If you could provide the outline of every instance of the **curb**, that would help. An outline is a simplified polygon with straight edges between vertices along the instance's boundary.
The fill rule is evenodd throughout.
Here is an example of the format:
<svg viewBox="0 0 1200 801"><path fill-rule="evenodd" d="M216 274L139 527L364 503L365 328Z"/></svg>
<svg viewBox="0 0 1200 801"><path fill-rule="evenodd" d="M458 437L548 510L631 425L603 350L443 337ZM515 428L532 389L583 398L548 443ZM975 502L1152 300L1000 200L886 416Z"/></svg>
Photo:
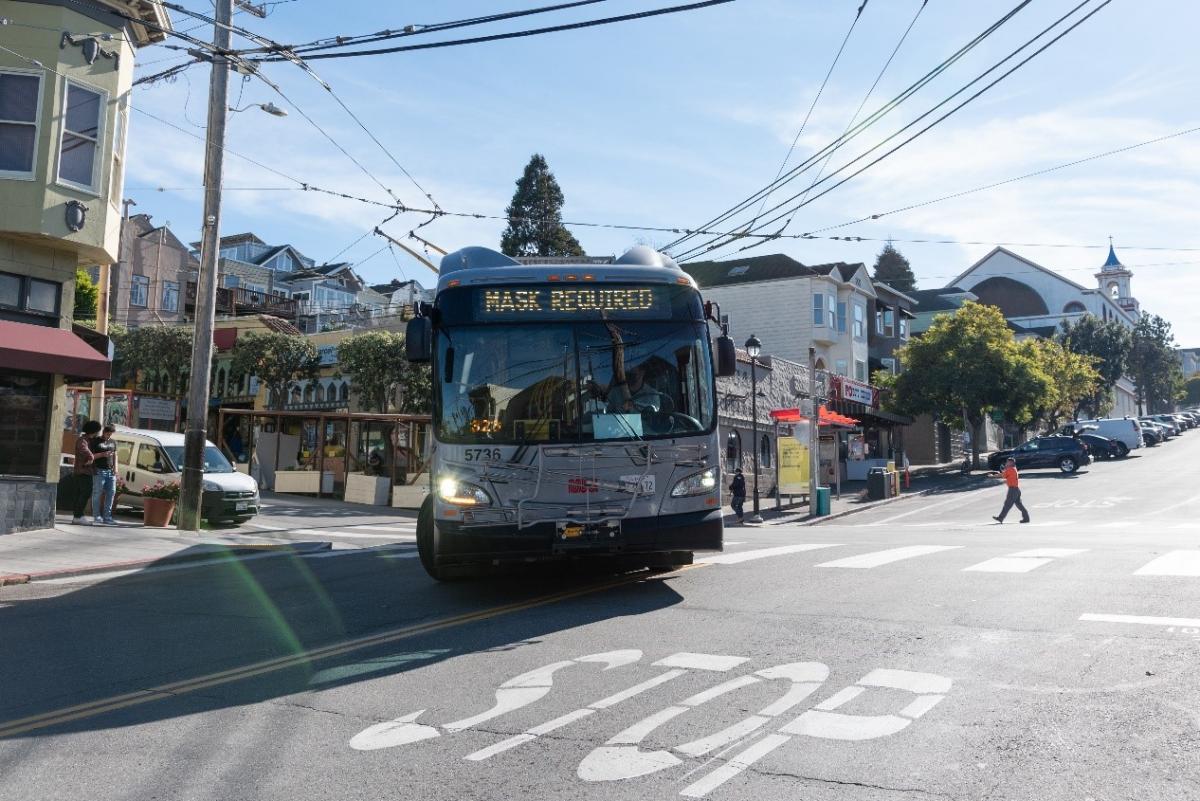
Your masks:
<svg viewBox="0 0 1200 801"><path fill-rule="evenodd" d="M244 545L222 550L146 559L129 560L28 573L0 574L0 586L13 586L46 580L72 577L152 566L176 564L233 556L241 556L269 552L291 552L300 555L331 550L333 543L326 541L278 544L270 543Z"/></svg>
<svg viewBox="0 0 1200 801"><path fill-rule="evenodd" d="M825 521L847 516L860 512L869 510L901 500L926 496L936 493L941 488L930 488L921 491L898 495L891 498L884 499L841 511L837 513L799 523L808 526L817 525ZM968 476L963 483L980 484L984 481L982 476Z"/></svg>

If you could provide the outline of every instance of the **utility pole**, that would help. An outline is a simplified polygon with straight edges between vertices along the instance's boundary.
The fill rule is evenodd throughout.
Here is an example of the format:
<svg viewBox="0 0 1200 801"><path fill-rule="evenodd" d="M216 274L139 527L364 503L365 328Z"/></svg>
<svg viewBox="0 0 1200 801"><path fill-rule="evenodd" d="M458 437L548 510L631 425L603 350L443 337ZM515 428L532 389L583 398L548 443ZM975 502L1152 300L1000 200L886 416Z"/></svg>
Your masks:
<svg viewBox="0 0 1200 801"><path fill-rule="evenodd" d="M215 0L214 49L210 82L204 179L205 192L201 244L201 264L198 278L193 343L189 384L188 418L185 433L185 450L180 497L178 526L180 530L199 531L209 392L217 284L220 210L229 69L228 53L231 42L230 26L234 0Z"/></svg>
<svg viewBox="0 0 1200 801"><path fill-rule="evenodd" d="M809 393L811 401L811 412L809 428L809 515L814 517L817 507L817 498L818 476L820 467L819 448L819 403L815 347L810 347L808 352L809 388Z"/></svg>

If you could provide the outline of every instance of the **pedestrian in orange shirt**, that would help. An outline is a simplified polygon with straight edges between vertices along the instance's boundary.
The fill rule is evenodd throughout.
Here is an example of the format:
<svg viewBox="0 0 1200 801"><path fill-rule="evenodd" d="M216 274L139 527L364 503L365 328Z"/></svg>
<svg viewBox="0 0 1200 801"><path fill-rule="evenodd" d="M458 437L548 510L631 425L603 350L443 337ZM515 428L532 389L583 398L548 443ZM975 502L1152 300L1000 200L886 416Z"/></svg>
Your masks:
<svg viewBox="0 0 1200 801"><path fill-rule="evenodd" d="M1021 492L1019 488L1019 477L1016 465L1015 459L1010 457L1006 462L1003 472L992 474L1004 477L1007 488L1007 493L1001 513L993 518L998 522L1003 523L1006 516L1014 505L1022 514L1021 524L1030 522L1030 517L1028 511L1021 502Z"/></svg>

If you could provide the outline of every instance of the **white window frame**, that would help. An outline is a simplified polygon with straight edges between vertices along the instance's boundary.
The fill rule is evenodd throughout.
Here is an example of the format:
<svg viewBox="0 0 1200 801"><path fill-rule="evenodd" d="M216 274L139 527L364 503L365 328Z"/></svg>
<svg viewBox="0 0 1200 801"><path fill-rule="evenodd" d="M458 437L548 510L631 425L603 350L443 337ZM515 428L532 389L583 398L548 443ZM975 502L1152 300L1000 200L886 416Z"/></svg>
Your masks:
<svg viewBox="0 0 1200 801"><path fill-rule="evenodd" d="M830 330L836 330L836 310L838 301L836 294L829 294L827 300L827 307L826 312L827 324Z"/></svg>
<svg viewBox="0 0 1200 801"><path fill-rule="evenodd" d="M895 324L896 312L891 306L882 309L881 313L882 329L881 333L888 338L895 338ZM889 325L889 315L892 321Z"/></svg>
<svg viewBox="0 0 1200 801"><path fill-rule="evenodd" d="M112 164L110 172L109 195L109 204L119 210L122 199L124 176L125 153L128 133L128 94L118 99L114 112L114 120L112 150Z"/></svg>
<svg viewBox="0 0 1200 801"><path fill-rule="evenodd" d="M835 373L839 375L848 377L848 360L844 359L837 359L835 362Z"/></svg>
<svg viewBox="0 0 1200 801"><path fill-rule="evenodd" d="M163 311L178 312L179 296L180 287L178 282L164 281L162 284L162 290L161 307ZM167 301L167 296L168 290L173 288L174 294L174 305L168 306Z"/></svg>
<svg viewBox="0 0 1200 801"><path fill-rule="evenodd" d="M866 309L864 304L856 302L853 305L853 335L856 340L862 340L866 338Z"/></svg>
<svg viewBox="0 0 1200 801"><path fill-rule="evenodd" d="M867 365L864 361L856 359L854 363L855 369L854 379L862 383L867 383L869 378L867 371Z"/></svg>
<svg viewBox="0 0 1200 801"><path fill-rule="evenodd" d="M106 151L107 116L110 99L109 93L103 89L74 79L64 79L62 98L60 106L61 126L59 133L58 154L55 165L56 184L96 197L101 197L103 163L107 161L101 157ZM92 166L92 185L82 185L62 177L61 172L65 137L68 132L66 125L67 107L71 84L99 96L98 130L95 140L95 155ZM76 132L70 132L74 136L84 139L88 138Z"/></svg>
<svg viewBox="0 0 1200 801"><path fill-rule="evenodd" d="M813 325L816 327L824 327L825 323L825 312L824 307L826 299L824 294L818 292L813 294L812 312L813 316Z"/></svg>
<svg viewBox="0 0 1200 801"><path fill-rule="evenodd" d="M130 280L130 287L129 304L131 307L144 308L149 308L149 301L151 290L151 283L148 276L140 275L131 275ZM145 288L141 303L135 302L133 289L138 286L144 286Z"/></svg>
<svg viewBox="0 0 1200 801"><path fill-rule="evenodd" d="M898 331L899 339L904 340L908 340L909 332L908 319L902 315L898 315Z"/></svg>
<svg viewBox="0 0 1200 801"><path fill-rule="evenodd" d="M847 332L848 318L848 303L840 301L837 304L837 311L836 315L837 329L838 333L843 334Z"/></svg>
<svg viewBox="0 0 1200 801"><path fill-rule="evenodd" d="M11 67L2 67L0 73L34 77L38 80L37 99L34 120L32 124L34 128L34 145L32 163L28 172L18 171L0 170L0 179L6 179L32 181L36 179L40 141L45 81L44 71ZM5 124L22 125L31 124L24 121L6 121Z"/></svg>
<svg viewBox="0 0 1200 801"><path fill-rule="evenodd" d="M882 358L881 361L882 367L894 375L897 373L897 360L894 358Z"/></svg>

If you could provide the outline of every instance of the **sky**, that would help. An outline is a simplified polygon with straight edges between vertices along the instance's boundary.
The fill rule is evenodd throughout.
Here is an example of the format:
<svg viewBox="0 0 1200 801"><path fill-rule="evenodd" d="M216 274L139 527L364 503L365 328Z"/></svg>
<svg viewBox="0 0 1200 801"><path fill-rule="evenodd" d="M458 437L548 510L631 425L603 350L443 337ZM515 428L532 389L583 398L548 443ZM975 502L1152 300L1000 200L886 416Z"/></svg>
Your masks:
<svg viewBox="0 0 1200 801"><path fill-rule="evenodd" d="M826 85L821 86L862 0L736 0L725 5L600 27L461 47L310 62L332 94L293 64L271 64L262 70L284 96L257 78L232 77L229 103L242 107L270 101L290 112L281 119L252 107L229 116L221 234L251 231L270 244L290 243L318 262L351 261L369 282L414 278L429 287L436 279L426 267L369 232L392 213L383 207L297 189L297 181L387 204L392 194L409 207L428 207L425 191L446 211L502 216L530 154L543 153L565 194L564 220L652 228L697 228L770 183L786 158L795 167L842 134L866 97L861 121L1018 4L1016 0L929 0L922 11L920 0L868 0ZM1200 345L1200 131L893 215L885 213L1200 126L1200 50L1194 47L1200 4L1176 0L1111 0L1097 14L948 119L862 173L798 210L786 232L860 237L864 240L778 239L744 252L746 256L783 252L805 263L872 262L888 238L912 263L920 289L944 286L998 244L1090 288L1112 239L1143 309L1168 319L1181 346ZM209 72L203 64L172 80L134 89L125 195L187 242L197 240L202 212L203 139ZM234 21L276 41L297 43L546 5L549 0L338 1L292 0L272 5L265 20L239 12ZM1081 1L1034 0L986 41L833 155L825 171L832 174L932 108ZM391 42L405 44L558 24L674 5L685 0L607 0L587 7ZM471 245L498 246L504 220L442 217L417 232L447 251ZM619 254L634 244L667 245L675 236L664 232L571 226L589 255ZM181 62L179 52L150 46L139 53L139 77ZM420 250L406 234L430 217L411 211L389 221L383 229ZM807 188L816 171L808 171L770 197L768 208ZM175 26L207 39L212 28L173 11ZM869 90L916 14L916 23L869 96ZM724 232L750 220L752 212L717 227ZM742 242L705 257L732 258ZM864 164L864 159L815 190L815 194ZM189 8L210 13L210 4L188 0ZM369 134L338 104L338 98L363 122ZM1104 0L1086 0L1085 14Z"/></svg>

